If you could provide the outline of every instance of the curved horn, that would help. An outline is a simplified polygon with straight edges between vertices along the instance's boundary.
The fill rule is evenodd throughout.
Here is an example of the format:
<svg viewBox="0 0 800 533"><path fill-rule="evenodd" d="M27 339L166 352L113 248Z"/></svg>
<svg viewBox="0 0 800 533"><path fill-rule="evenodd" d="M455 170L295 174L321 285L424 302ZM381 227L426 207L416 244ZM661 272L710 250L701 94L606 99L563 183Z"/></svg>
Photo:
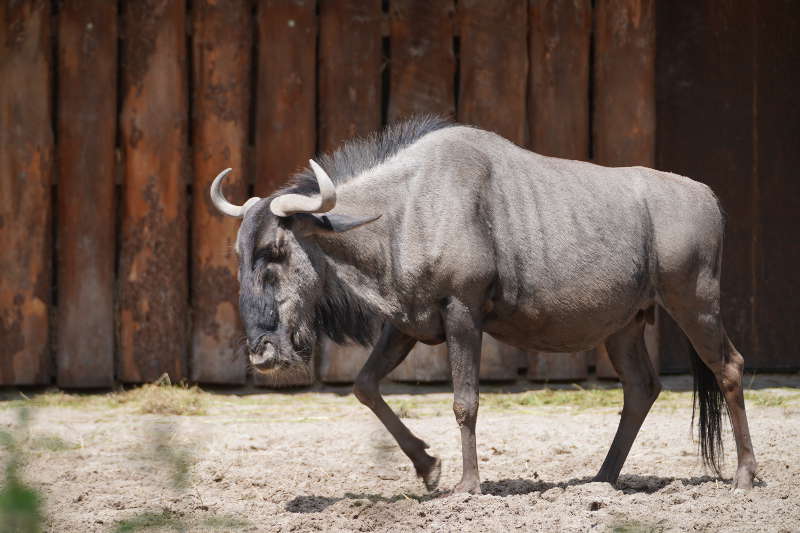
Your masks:
<svg viewBox="0 0 800 533"><path fill-rule="evenodd" d="M239 218L244 216L248 209L261 199L258 197L253 197L247 200L243 205L239 206L231 203L227 201L222 193L221 186L223 180L233 169L227 168L218 174L212 183L210 190L212 202L219 211L226 215Z"/></svg>
<svg viewBox="0 0 800 533"><path fill-rule="evenodd" d="M325 171L315 161L311 160L309 162L319 185L320 193L319 197L312 197L296 194L286 194L279 196L272 200L270 207L273 214L280 217L287 217L299 213L323 213L332 210L336 203L336 189L331 179Z"/></svg>

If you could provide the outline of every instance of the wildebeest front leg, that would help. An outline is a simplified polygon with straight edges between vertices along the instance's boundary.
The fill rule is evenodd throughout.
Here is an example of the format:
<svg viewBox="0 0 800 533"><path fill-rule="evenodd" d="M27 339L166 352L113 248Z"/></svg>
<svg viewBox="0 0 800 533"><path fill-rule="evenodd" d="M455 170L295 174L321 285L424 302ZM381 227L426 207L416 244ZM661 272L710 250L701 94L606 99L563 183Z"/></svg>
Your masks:
<svg viewBox="0 0 800 533"><path fill-rule="evenodd" d="M610 359L622 382L624 395L623 408L617 432L606 458L594 480L615 483L634 441L645 418L661 389L661 384L648 356L644 341L644 321L641 314L622 330L607 339L606 344Z"/></svg>
<svg viewBox="0 0 800 533"><path fill-rule="evenodd" d="M411 459L418 476L422 477L427 489L432 491L438 484L441 467L440 460L426 453L427 444L415 436L402 422L381 397L379 386L380 380L387 375L403 361L415 344L416 340L402 333L387 323L383 328L380 338L357 377L354 386L354 393L361 403L370 408L393 436L404 453Z"/></svg>
<svg viewBox="0 0 800 533"><path fill-rule="evenodd" d="M454 394L453 410L461 432L463 468L461 480L452 491L477 494L481 493L476 444L476 436L475 431L479 401L479 370L482 332L465 304L452 298L445 308L445 323L448 354L452 374Z"/></svg>

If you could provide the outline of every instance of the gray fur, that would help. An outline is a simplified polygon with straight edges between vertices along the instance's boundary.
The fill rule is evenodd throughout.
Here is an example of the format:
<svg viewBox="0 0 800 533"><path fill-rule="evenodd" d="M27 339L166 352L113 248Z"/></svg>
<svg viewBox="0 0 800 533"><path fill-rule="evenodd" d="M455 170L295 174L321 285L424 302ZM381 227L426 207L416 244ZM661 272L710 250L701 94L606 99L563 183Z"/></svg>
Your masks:
<svg viewBox="0 0 800 533"><path fill-rule="evenodd" d="M584 162L545 157L523 149L493 133L465 126L413 121L403 142L381 141L393 149L375 150L375 139L320 162L337 183L337 204L327 217L381 217L352 231L336 232L311 217L296 216L278 221L268 210L269 198L255 205L244 218L237 245L241 255L242 292L264 298L263 276L252 276L254 252L280 244L287 252L281 261L265 262L280 326L275 330L250 328L251 344L259 337L272 348L267 356L260 345L251 359L260 368L301 363L295 352L306 350L324 324L320 308L358 309L346 326L360 317L371 338L376 318L385 324L383 333L356 384L356 394L387 425L429 486L439 466L381 400L376 383L404 358L415 342L448 343L455 390L454 412L462 431L464 475L456 490L480 492L474 430L477 413L477 374L481 330L519 348L559 352L587 350L606 341L625 388L625 407L619 433L597 478L614 482L637 431L660 387L640 341L639 312L659 304L678 321L720 383L732 415L740 456L737 484L750 487L755 469L744 410L736 407L741 390L741 357L727 340L719 313L719 288L723 217L715 195L705 185L680 176L641 167L609 168ZM302 175L291 191L315 192ZM246 325L258 320L252 311L242 313Z"/></svg>

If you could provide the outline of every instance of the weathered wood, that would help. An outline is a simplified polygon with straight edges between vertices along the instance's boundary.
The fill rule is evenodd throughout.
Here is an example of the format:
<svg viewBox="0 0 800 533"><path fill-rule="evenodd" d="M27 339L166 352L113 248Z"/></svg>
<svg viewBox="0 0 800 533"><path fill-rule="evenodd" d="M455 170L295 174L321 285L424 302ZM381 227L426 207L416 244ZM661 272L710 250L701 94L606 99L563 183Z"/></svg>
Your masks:
<svg viewBox="0 0 800 533"><path fill-rule="evenodd" d="M479 378L483 381L511 381L516 380L519 374L519 369L527 366L527 355L520 350L499 341L485 332L482 337L481 357Z"/></svg>
<svg viewBox="0 0 800 533"><path fill-rule="evenodd" d="M256 108L255 193L259 196L267 196L286 182L292 173L305 165L316 149L316 25L315 2L311 0L266 0L258 4L258 42Z"/></svg>
<svg viewBox="0 0 800 533"><path fill-rule="evenodd" d="M605 344L601 344L594 349L595 365L595 373L598 379L618 379L618 376L610 360Z"/></svg>
<svg viewBox="0 0 800 533"><path fill-rule="evenodd" d="M588 352L565 353L536 352L532 351L527 353L528 359L527 378L534 381L570 381L583 380L588 377L588 366L587 362Z"/></svg>
<svg viewBox="0 0 800 533"><path fill-rule="evenodd" d="M389 374L389 378L398 382L421 383L430 383L447 382L452 378L447 353L447 344L443 343L433 346L418 342L411 351L405 360L393 371Z"/></svg>
<svg viewBox="0 0 800 533"><path fill-rule="evenodd" d="M527 2L520 0L504 0L492 2L477 0L463 0L458 2L457 19L460 31L460 76L458 110L458 120L463 123L472 124L495 132L521 145L526 142L526 93L528 73L527 36ZM481 379L496 380L510 380L516 378L518 369L524 360L519 351L503 344L488 335L484 335L481 369Z"/></svg>
<svg viewBox="0 0 800 533"><path fill-rule="evenodd" d="M530 130L530 145L533 150L544 155L583 160L589 159L589 64L592 14L590 0L571 2L544 0L531 3L529 13L529 42L530 68L528 121ZM555 353L531 351L528 355L528 378L536 380L581 380L588 376L586 353Z"/></svg>
<svg viewBox="0 0 800 533"><path fill-rule="evenodd" d="M597 0L595 12L594 111L594 157L597 162L608 166L655 165L655 0Z"/></svg>
<svg viewBox="0 0 800 533"><path fill-rule="evenodd" d="M321 382L335 384L352 383L368 358L372 348L353 344L339 345L324 336L320 341L319 360L317 367L317 375Z"/></svg>
<svg viewBox="0 0 800 533"><path fill-rule="evenodd" d="M117 4L103 0L67 0L61 3L58 20L58 235L58 324L56 362L58 385L62 387L110 387L114 380L114 349L115 213L115 147L117 104Z"/></svg>
<svg viewBox="0 0 800 533"><path fill-rule="evenodd" d="M756 202L757 224L753 232L753 245L758 267L755 278L755 308L757 343L752 352L744 354L747 366L765 369L799 369L800 365L796 343L798 318L800 314L800 277L797 272L800 261L800 175L800 97L797 90L800 85L800 2L778 0L755 3L756 14L751 20L756 21L757 40L756 71L756 98L755 103L757 136L754 148L757 155L757 188L753 197Z"/></svg>
<svg viewBox="0 0 800 533"><path fill-rule="evenodd" d="M525 144L526 93L528 72L527 35L527 2L520 0L500 0L489 2L481 0L461 0L458 4L458 23L460 27L460 80L458 110L458 120L493 131L521 145Z"/></svg>
<svg viewBox="0 0 800 533"><path fill-rule="evenodd" d="M49 311L51 284L51 253L50 208L53 147L50 80L51 47L50 3L42 0L24 2L0 2L0 106L0 251L0 381L0 385L42 384L48 382L51 371L49 361Z"/></svg>
<svg viewBox="0 0 800 533"><path fill-rule="evenodd" d="M389 121L395 121L417 113L433 113L448 116L455 115L454 95L455 59L453 51L454 7L453 0L441 0L433 2L426 0L396 0L390 3L390 24L391 58L389 102Z"/></svg>
<svg viewBox="0 0 800 533"><path fill-rule="evenodd" d="M193 99L193 180L192 307L193 316L191 380L205 383L243 384L247 376L247 357L239 341L243 334L238 314L237 260L234 245L240 221L220 214L212 205L208 191L211 180L222 169L230 167L235 170L225 183L225 194L235 202L242 203L247 195L247 162L252 36L250 29L250 4L248 0L235 0L221 4L213 0L196 0L193 5L193 30L192 34L194 90Z"/></svg>
<svg viewBox="0 0 800 533"><path fill-rule="evenodd" d="M331 151L348 139L369 134L379 129L381 122L381 79L382 59L381 4L379 0L327 0L320 3L319 68L319 148L323 151Z"/></svg>
<svg viewBox="0 0 800 533"><path fill-rule="evenodd" d="M726 330L745 357L747 366L758 366L755 350L754 279L753 230L756 226L754 195L756 185L753 175L754 73L753 52L755 14L752 2L721 1L658 2L658 32L660 36L657 54L658 134L658 168L678 173L707 183L717 194L727 214L722 273L722 309ZM660 344L663 370L671 372L688 370L688 343L671 318L662 313Z"/></svg>
<svg viewBox="0 0 800 533"><path fill-rule="evenodd" d="M589 68L592 16L590 0L567 2L556 0L542 0L530 3L530 72L528 117L530 132L530 145L533 150L544 155L574 159L587 160L589 156Z"/></svg>
<svg viewBox="0 0 800 533"><path fill-rule="evenodd" d="M185 2L180 0L143 0L124 3L123 24L123 86L121 127L124 162L122 236L120 262L120 353L119 380L126 382L154 381L165 371L174 382L186 377L187 329L187 264L186 169L187 101Z"/></svg>

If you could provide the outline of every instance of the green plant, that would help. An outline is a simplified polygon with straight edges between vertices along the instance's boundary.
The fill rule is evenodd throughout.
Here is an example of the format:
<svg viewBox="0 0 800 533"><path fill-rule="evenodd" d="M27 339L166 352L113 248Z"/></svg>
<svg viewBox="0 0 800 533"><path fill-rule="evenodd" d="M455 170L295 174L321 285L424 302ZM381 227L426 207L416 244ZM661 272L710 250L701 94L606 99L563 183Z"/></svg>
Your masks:
<svg viewBox="0 0 800 533"><path fill-rule="evenodd" d="M0 442L7 455L4 470L5 477L3 486L0 492L0 530L21 533L39 533L42 529L43 516L42 507L42 497L36 489L27 485L22 479L21 472L25 459L20 436L27 432L31 416L29 409L21 408L18 412L18 424L14 431L0 431Z"/></svg>

